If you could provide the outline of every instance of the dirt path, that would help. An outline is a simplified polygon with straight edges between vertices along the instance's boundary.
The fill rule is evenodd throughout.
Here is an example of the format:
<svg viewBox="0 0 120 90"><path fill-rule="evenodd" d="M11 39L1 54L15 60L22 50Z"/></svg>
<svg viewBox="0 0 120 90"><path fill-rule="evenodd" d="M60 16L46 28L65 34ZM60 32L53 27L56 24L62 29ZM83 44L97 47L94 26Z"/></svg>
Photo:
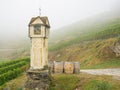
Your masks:
<svg viewBox="0 0 120 90"><path fill-rule="evenodd" d="M106 75L119 76L120 78L120 68L116 68L118 69L92 69L84 70L80 70L80 72L92 74L97 75Z"/></svg>

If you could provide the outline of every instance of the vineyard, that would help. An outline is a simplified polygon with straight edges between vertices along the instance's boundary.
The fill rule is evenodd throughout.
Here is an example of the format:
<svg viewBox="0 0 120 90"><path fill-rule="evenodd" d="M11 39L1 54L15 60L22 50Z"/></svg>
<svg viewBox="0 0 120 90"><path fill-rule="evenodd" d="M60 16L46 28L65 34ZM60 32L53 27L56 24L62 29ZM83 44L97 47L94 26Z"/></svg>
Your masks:
<svg viewBox="0 0 120 90"><path fill-rule="evenodd" d="M29 60L29 58L25 58L27 59L23 59L8 61L9 62L0 63L0 85L2 85L10 80L11 80L17 77L22 73L28 68Z"/></svg>
<svg viewBox="0 0 120 90"><path fill-rule="evenodd" d="M102 40L112 38L120 38L120 18L116 19L115 17L115 19L111 19L111 20L106 22L106 21L99 23L101 22L97 22L92 24L88 26L86 26L87 24L87 22L84 28L84 25L82 28L81 23L78 23L80 22L74 24L70 26L65 27L61 29L56 32L53 32L50 39L49 44L49 49L50 51L54 51L58 50L62 48L64 48L71 45L81 43L79 42L90 41ZM54 38L55 37L57 38Z"/></svg>

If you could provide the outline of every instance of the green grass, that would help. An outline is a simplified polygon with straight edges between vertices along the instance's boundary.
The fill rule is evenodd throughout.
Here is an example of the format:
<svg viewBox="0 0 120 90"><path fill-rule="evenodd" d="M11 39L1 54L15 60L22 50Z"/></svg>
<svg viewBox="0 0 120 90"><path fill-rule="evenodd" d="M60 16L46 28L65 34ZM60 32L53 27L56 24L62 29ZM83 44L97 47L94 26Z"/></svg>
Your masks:
<svg viewBox="0 0 120 90"><path fill-rule="evenodd" d="M11 60L4 59L0 59L0 64L3 63L10 61Z"/></svg>
<svg viewBox="0 0 120 90"><path fill-rule="evenodd" d="M81 73L79 77L80 77L80 83L77 85L82 88L79 89L78 87L78 90L119 90L120 88L120 81L111 76L103 75L93 75Z"/></svg>
<svg viewBox="0 0 120 90"><path fill-rule="evenodd" d="M113 77L112 76L100 75L95 76L97 75L92 75L81 73L79 74L70 74L72 75L66 74L56 74L52 75L54 79L54 81L52 82L56 83L52 86L51 86L49 90L76 90L74 89L79 90L119 90L120 86L120 81L118 80L113 79Z"/></svg>
<svg viewBox="0 0 120 90"><path fill-rule="evenodd" d="M83 81L81 85L82 86L80 90L119 90L120 88L120 81L111 76L101 75L93 75L85 74L81 74L80 79L81 81L83 78Z"/></svg>
<svg viewBox="0 0 120 90"><path fill-rule="evenodd" d="M116 80L115 78L111 76L101 75L93 75L82 73L78 74L53 74L52 77L54 78L50 87L49 90L76 90L74 89L79 90L119 90L120 88L120 80ZM23 86L23 82L24 84L27 79L26 75L24 74L21 75L21 76L15 79L8 82L1 88L0 89L0 90L4 90L2 89L5 88L5 87L10 89L13 90L22 90Z"/></svg>
<svg viewBox="0 0 120 90"><path fill-rule="evenodd" d="M76 75L70 74L71 75L67 74L55 74L57 75L53 75L54 79L54 81L55 85L51 86L49 90L74 90L76 88L78 81L79 83L79 79Z"/></svg>
<svg viewBox="0 0 120 90"><path fill-rule="evenodd" d="M85 87L84 90L112 90L112 85L109 83L105 81L96 80L92 80L88 82L87 82L84 87Z"/></svg>
<svg viewBox="0 0 120 90"><path fill-rule="evenodd" d="M120 68L120 58L116 58L112 59L109 60L105 61L104 61L98 64L90 66L87 66L81 65L82 70L83 69L98 69L102 68L100 69L111 68Z"/></svg>

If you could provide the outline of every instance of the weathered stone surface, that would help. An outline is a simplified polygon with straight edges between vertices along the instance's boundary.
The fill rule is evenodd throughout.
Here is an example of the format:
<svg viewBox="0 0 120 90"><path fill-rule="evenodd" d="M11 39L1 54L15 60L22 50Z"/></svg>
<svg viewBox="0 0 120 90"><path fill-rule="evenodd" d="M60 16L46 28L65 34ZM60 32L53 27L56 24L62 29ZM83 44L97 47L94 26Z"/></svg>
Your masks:
<svg viewBox="0 0 120 90"><path fill-rule="evenodd" d="M64 62L54 62L54 73L63 73L63 70Z"/></svg>
<svg viewBox="0 0 120 90"><path fill-rule="evenodd" d="M78 62L74 62L74 72L75 74L79 74L80 72L80 63Z"/></svg>
<svg viewBox="0 0 120 90"><path fill-rule="evenodd" d="M30 52L31 50L30 61L30 68L33 69L43 69L45 65L46 66L48 62L48 39L50 28L49 22L47 17L43 17L37 16L39 17L33 17L30 22L29 25L29 35L31 42L31 48Z"/></svg>
<svg viewBox="0 0 120 90"><path fill-rule="evenodd" d="M48 67L50 71L50 73L53 73L54 71L54 61L48 61Z"/></svg>
<svg viewBox="0 0 120 90"><path fill-rule="evenodd" d="M115 45L110 47L112 50L116 55L116 57L119 57L120 55L120 42L118 42L114 44Z"/></svg>
<svg viewBox="0 0 120 90"><path fill-rule="evenodd" d="M48 44L47 46L48 41L47 38L31 38L32 45L31 43L32 47L31 48L31 57L30 68L35 69L40 69L44 68L45 64L46 66L48 62L48 46L47 48Z"/></svg>
<svg viewBox="0 0 120 90"><path fill-rule="evenodd" d="M56 61L49 61L48 64L48 68L49 66L50 73L68 73L73 74L71 73L78 74L80 73L80 63L78 62L66 62L60 61L62 62L58 61L60 62Z"/></svg>
<svg viewBox="0 0 120 90"><path fill-rule="evenodd" d="M73 62L65 62L64 65L64 73L73 74L74 69L74 65Z"/></svg>
<svg viewBox="0 0 120 90"><path fill-rule="evenodd" d="M51 80L51 77L48 71L49 70L29 70L27 73L28 79L26 83L25 82L25 86L24 90L48 90Z"/></svg>

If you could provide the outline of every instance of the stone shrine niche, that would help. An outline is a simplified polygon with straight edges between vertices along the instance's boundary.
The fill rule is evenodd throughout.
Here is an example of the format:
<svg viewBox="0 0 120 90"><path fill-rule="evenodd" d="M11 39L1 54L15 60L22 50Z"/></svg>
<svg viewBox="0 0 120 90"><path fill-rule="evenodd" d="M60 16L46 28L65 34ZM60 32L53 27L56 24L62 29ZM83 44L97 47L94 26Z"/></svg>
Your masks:
<svg viewBox="0 0 120 90"><path fill-rule="evenodd" d="M34 34L36 35L40 35L41 33L41 25L37 24L35 25L34 26Z"/></svg>
<svg viewBox="0 0 120 90"><path fill-rule="evenodd" d="M29 36L31 40L32 44L31 42L31 55L29 56L31 56L30 60L31 58L30 67L33 69L43 69L45 65L46 66L47 66L48 60L48 43L49 29L50 27L49 22L47 17L43 17L37 16L39 17L32 18L29 24Z"/></svg>

